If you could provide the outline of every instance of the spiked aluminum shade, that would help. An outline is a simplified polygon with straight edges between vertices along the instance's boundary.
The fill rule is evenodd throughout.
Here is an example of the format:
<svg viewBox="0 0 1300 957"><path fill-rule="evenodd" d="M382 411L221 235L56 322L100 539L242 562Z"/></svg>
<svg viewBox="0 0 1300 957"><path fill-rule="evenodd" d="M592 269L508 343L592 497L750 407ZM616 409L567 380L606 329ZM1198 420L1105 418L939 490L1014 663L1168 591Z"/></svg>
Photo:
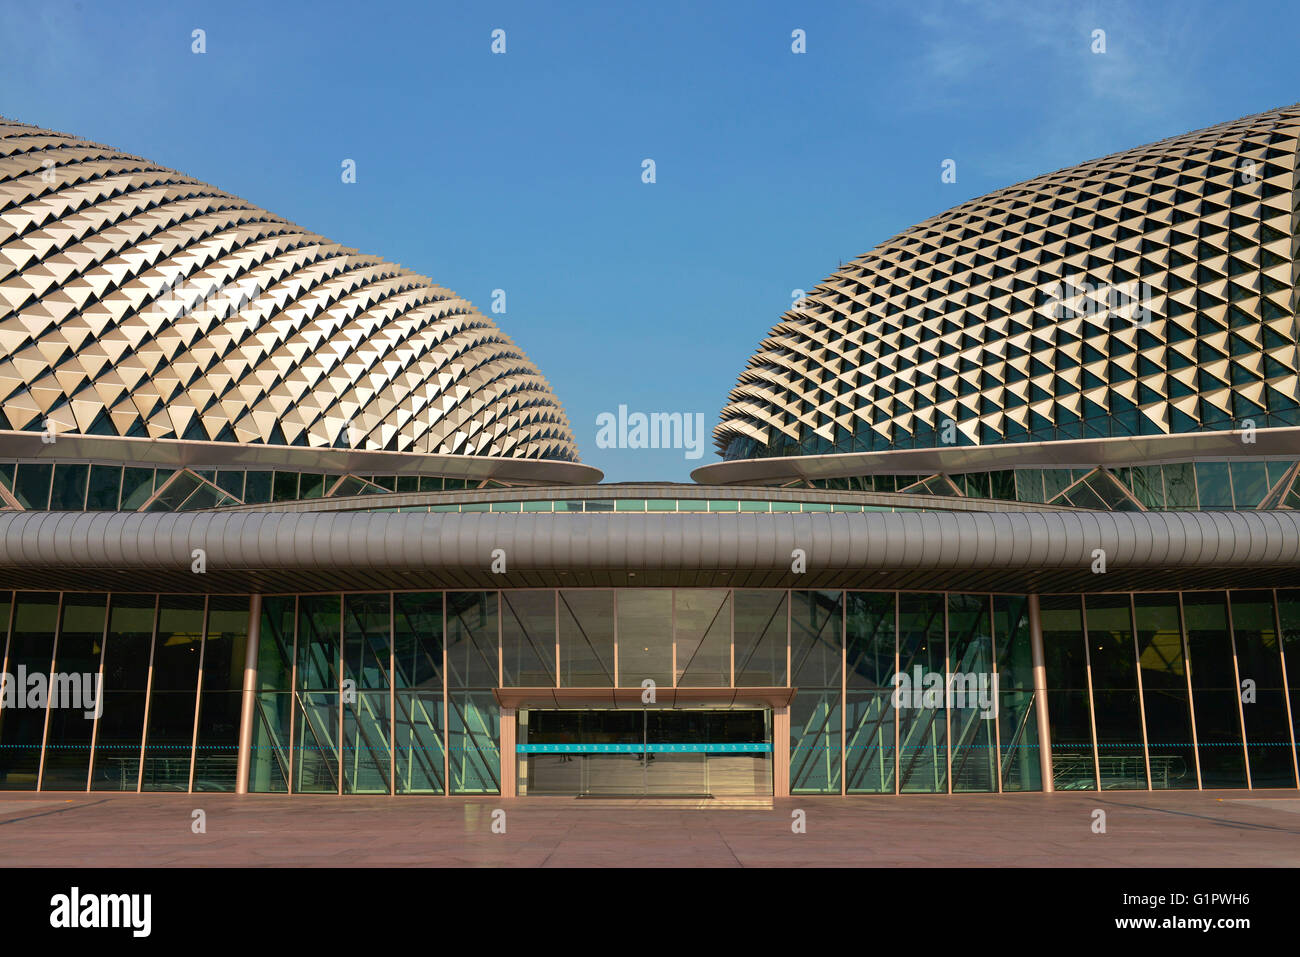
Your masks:
<svg viewBox="0 0 1300 957"><path fill-rule="evenodd" d="M578 461L566 414L537 369L507 336L463 299L420 275L332 242L226 193L149 161L70 136L0 119L0 430L44 430L100 435Z"/></svg>
<svg viewBox="0 0 1300 957"><path fill-rule="evenodd" d="M1183 433L1234 428L1250 418L1257 428L1299 425L1295 308L1296 156L1300 108L1290 106L1068 168L970 201L902 233L840 269L782 317L741 375L714 433L720 454L735 459L1035 441Z"/></svg>

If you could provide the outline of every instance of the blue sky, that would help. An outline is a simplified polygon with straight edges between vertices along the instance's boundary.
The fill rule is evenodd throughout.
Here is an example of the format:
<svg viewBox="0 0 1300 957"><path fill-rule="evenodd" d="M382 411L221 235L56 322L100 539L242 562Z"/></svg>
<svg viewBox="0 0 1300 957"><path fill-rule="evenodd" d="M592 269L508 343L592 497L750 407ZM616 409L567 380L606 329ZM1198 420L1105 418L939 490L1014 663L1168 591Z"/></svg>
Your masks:
<svg viewBox="0 0 1300 957"><path fill-rule="evenodd" d="M618 410L702 413L709 431L746 360L800 288L810 288L846 261L916 222L977 195L1090 158L1300 100L1300 9L1291 3L1251 3L1238 12L1216 3L904 2L397 3L0 2L0 114L113 145L198 177L331 238L428 275L489 311L494 288L505 289L507 312L494 318L538 364L570 414L584 461L605 470L608 481L688 479L689 469L715 459L711 437L700 460L676 450L598 449L597 415ZM957 161L957 183L940 183L941 163ZM342 160L356 160L357 183L341 183ZM506 54L491 53L491 32L506 30ZM206 30L206 54L191 53L193 29ZM1106 53L1089 50L1094 29L1106 30ZM790 50L795 29L806 31L806 54ZM656 163L656 183L641 182L645 158Z"/></svg>

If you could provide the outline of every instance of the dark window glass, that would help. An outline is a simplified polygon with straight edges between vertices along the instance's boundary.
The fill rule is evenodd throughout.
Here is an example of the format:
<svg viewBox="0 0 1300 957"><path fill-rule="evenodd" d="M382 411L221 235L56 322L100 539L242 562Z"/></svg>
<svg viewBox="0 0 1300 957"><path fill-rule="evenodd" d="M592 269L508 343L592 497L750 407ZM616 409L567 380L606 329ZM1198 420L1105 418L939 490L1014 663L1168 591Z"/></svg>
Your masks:
<svg viewBox="0 0 1300 957"><path fill-rule="evenodd" d="M390 653L390 606L388 593L374 594L350 594L344 596L344 678L354 680L356 689L385 690L389 687Z"/></svg>
<svg viewBox="0 0 1300 957"><path fill-rule="evenodd" d="M443 661L442 637L443 627L443 600L441 591L420 593L398 593L394 595L395 685L398 689L408 688L435 693L441 704ZM399 706L398 718L403 717Z"/></svg>
<svg viewBox="0 0 1300 957"><path fill-rule="evenodd" d="M57 593L18 592L8 652L8 673L15 675L15 706L0 709L0 790L36 790L48 692L48 677L53 665L55 627L58 617L59 597ZM31 680L38 675L43 677L38 680Z"/></svg>
<svg viewBox="0 0 1300 957"><path fill-rule="evenodd" d="M1047 685L1054 786L1059 790L1095 789L1096 784L1089 698L1087 690L1087 666L1082 625L1080 596L1042 596L1040 602Z"/></svg>
<svg viewBox="0 0 1300 957"><path fill-rule="evenodd" d="M236 783L244 665L246 654L249 605L247 596L212 596L209 600L208 618L202 661L202 682L193 787L194 791L234 791Z"/></svg>
<svg viewBox="0 0 1300 957"><path fill-rule="evenodd" d="M50 509L55 510L82 511L85 507L89 465L59 464L54 469Z"/></svg>
<svg viewBox="0 0 1300 957"><path fill-rule="evenodd" d="M1247 510L1257 508L1269 490L1269 484L1266 465L1262 462L1234 462L1230 464L1230 469L1235 507L1240 510Z"/></svg>
<svg viewBox="0 0 1300 957"><path fill-rule="evenodd" d="M1085 604L1088 632L1087 637L1092 679L1099 770L1102 789L1147 788L1147 780L1136 662L1128 594L1086 595Z"/></svg>
<svg viewBox="0 0 1300 957"><path fill-rule="evenodd" d="M17 467L13 493L23 508L30 510L45 510L48 505L53 467L48 464L21 463Z"/></svg>
<svg viewBox="0 0 1300 957"><path fill-rule="evenodd" d="M791 596L791 667L794 686L811 689L839 689L841 683L843 648L843 618L842 593L838 591L792 591Z"/></svg>
<svg viewBox="0 0 1300 957"><path fill-rule="evenodd" d="M447 592L446 639L449 687L457 688L490 688L498 686L499 648L498 619L498 593L493 592Z"/></svg>
<svg viewBox="0 0 1300 957"><path fill-rule="evenodd" d="M1267 591L1235 591L1229 595L1232 612L1233 636L1242 691L1241 698L1252 787L1295 787L1296 783L1285 693L1283 688L1281 655L1274 615L1272 593Z"/></svg>
<svg viewBox="0 0 1300 957"><path fill-rule="evenodd" d="M949 594L948 639L949 673L944 685L951 690L949 722L951 737L951 779L953 792L988 792L997 790L996 743L995 723L999 704L994 676L993 649L989 598L985 595Z"/></svg>
<svg viewBox="0 0 1300 957"><path fill-rule="evenodd" d="M298 496L298 483L299 477L297 473L291 472L275 471L272 500L278 502L296 500Z"/></svg>
<svg viewBox="0 0 1300 957"><path fill-rule="evenodd" d="M1191 671L1195 725L1203 788L1234 788L1246 786L1242 731L1227 612L1224 593L1187 592L1182 597Z"/></svg>
<svg viewBox="0 0 1300 957"><path fill-rule="evenodd" d="M292 710L292 693L258 693L255 700L249 782L250 791L256 793L283 793L288 791L290 726Z"/></svg>
<svg viewBox="0 0 1300 957"><path fill-rule="evenodd" d="M95 465L90 467L88 492L86 503L87 510L117 510L121 491L122 468L118 466L109 466Z"/></svg>
<svg viewBox="0 0 1300 957"><path fill-rule="evenodd" d="M943 695L946 667L945 614L944 595L901 593L899 597L899 625L900 679L908 679L899 687L899 789L904 792L943 793L947 792L947 711Z"/></svg>
<svg viewBox="0 0 1300 957"><path fill-rule="evenodd" d="M92 731L99 704L98 690L100 661L106 615L106 595L64 594L54 670L55 676L51 682L50 712L41 785L42 790L86 790L88 783Z"/></svg>
<svg viewBox="0 0 1300 957"><path fill-rule="evenodd" d="M268 596L263 599L258 656L258 686L260 691L269 692L274 691L283 692L291 690L294 644L296 601L293 596Z"/></svg>
<svg viewBox="0 0 1300 957"><path fill-rule="evenodd" d="M1193 789L1197 787L1197 765L1192 739L1190 708L1177 594L1138 594L1133 597L1146 726L1152 789Z"/></svg>
<svg viewBox="0 0 1300 957"><path fill-rule="evenodd" d="M153 492L154 470L149 468L136 468L126 467L123 471L122 488L120 504L120 511L137 511L149 498Z"/></svg>
<svg viewBox="0 0 1300 957"><path fill-rule="evenodd" d="M1002 787L1004 791L1037 791L1042 789L1039 739L1034 702L1032 660L1028 619L1028 600L1026 596L995 596L993 600L995 641L999 682L999 702L998 717L1001 748L1001 765Z"/></svg>
<svg viewBox="0 0 1300 957"><path fill-rule="evenodd" d="M340 596L335 595L302 596L299 600L297 650L297 680L299 689L339 690L340 625Z"/></svg>
<svg viewBox="0 0 1300 957"><path fill-rule="evenodd" d="M847 667L847 687L860 689L893 690L893 678L896 663L895 630L896 598L895 593L848 592L846 609Z"/></svg>
<svg viewBox="0 0 1300 957"><path fill-rule="evenodd" d="M118 595L111 598L109 618L109 636L105 645L102 714L98 721L91 789L133 791L137 790L144 723L145 703L155 616L156 597L149 595Z"/></svg>
<svg viewBox="0 0 1300 957"><path fill-rule="evenodd" d="M157 633L155 638L152 662L152 683L148 706L149 714L143 766L142 791L188 790L196 712L196 701L204 622L204 602L201 596L163 596L160 601Z"/></svg>
<svg viewBox="0 0 1300 957"><path fill-rule="evenodd" d="M268 471L248 471L246 475L245 491L243 499L246 504L263 504L271 501L272 479L273 473Z"/></svg>

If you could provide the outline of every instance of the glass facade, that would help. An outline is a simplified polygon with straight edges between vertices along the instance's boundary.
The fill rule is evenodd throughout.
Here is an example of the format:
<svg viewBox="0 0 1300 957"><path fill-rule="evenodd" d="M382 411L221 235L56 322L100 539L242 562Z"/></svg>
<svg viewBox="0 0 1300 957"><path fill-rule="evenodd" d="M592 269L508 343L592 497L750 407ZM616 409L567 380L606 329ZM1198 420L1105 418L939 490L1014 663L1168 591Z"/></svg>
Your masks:
<svg viewBox="0 0 1300 957"><path fill-rule="evenodd" d="M91 464L0 461L0 483L23 510L85 511L178 511L246 504L263 504L321 498L403 492L420 492L503 487L493 480L474 480L428 475L387 475L259 470L185 468L180 469Z"/></svg>
<svg viewBox="0 0 1300 957"><path fill-rule="evenodd" d="M1084 469L1010 469L968 473L917 475L869 475L810 480L809 485L819 489L936 495L979 498L1116 511L1171 510L1246 510L1300 507L1300 463L1293 460L1238 460Z"/></svg>
<svg viewBox="0 0 1300 957"><path fill-rule="evenodd" d="M1300 646L1300 590L1259 590L1039 596L1051 742L1039 741L1028 596L948 592L580 588L277 595L263 597L250 735L249 786L256 793L495 794L503 784L502 719L496 688L640 689L646 679L694 693L709 688L790 689L787 738L756 738L787 757L793 794L953 793L1042 790L1040 747L1049 746L1055 789L1295 788ZM4 592L0 604L5 685L0 700L0 790L232 791L237 781L250 597ZM655 766L680 783L710 765L703 757L675 757ZM550 719L535 707L519 732L545 733ZM657 720L639 731L643 745L666 742ZM755 781L752 757L727 771ZM689 733L715 744L711 724ZM557 757L556 773L578 773ZM607 728L592 741L613 741Z"/></svg>

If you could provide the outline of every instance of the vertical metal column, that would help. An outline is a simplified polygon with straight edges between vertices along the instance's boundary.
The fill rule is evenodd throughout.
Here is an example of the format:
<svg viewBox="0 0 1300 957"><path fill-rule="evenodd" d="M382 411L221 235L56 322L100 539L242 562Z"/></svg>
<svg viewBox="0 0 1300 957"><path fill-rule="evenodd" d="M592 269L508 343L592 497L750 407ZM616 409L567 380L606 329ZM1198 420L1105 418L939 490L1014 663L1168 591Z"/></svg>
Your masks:
<svg viewBox="0 0 1300 957"><path fill-rule="evenodd" d="M1036 593L1028 595L1028 605L1035 706L1038 732L1040 769L1043 792L1049 793L1054 791L1049 714L1047 704L1045 662L1039 597Z"/></svg>
<svg viewBox="0 0 1300 957"><path fill-rule="evenodd" d="M251 757L257 686L262 598L261 594L250 595L250 604L242 691L241 714L236 790L237 794L248 794L251 771Z"/></svg>

